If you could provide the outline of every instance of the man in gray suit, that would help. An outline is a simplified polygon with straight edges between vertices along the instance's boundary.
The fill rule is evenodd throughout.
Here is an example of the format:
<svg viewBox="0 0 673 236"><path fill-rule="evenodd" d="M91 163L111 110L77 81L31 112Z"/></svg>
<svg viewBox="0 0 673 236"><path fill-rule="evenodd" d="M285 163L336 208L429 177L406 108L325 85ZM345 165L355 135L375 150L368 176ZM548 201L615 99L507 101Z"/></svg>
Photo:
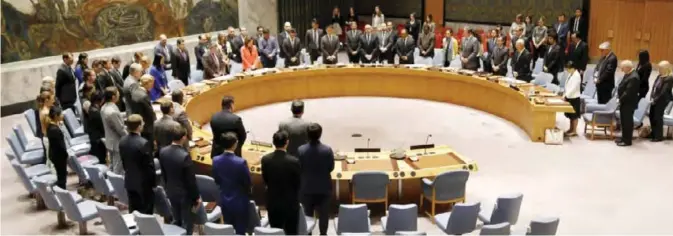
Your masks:
<svg viewBox="0 0 673 236"><path fill-rule="evenodd" d="M160 36L160 40L159 44L156 45L154 49L154 55L162 55L164 59L165 64L164 65L164 69L166 70L170 70L172 69L171 62L171 57L173 53L173 49L170 44L169 46L167 43L167 38L165 34L161 34Z"/></svg>
<svg viewBox="0 0 673 236"><path fill-rule="evenodd" d="M172 118L177 122L185 129L188 140L191 140L192 136L192 127L187 115L182 105L184 101L184 93L179 90L174 90L171 95L173 104L173 111ZM188 147L188 143L186 143L186 147Z"/></svg>
<svg viewBox="0 0 673 236"><path fill-rule="evenodd" d="M270 36L270 31L267 29L263 29L263 33L262 37L258 38L259 52L259 57L261 58L261 62L264 68L274 68L276 65L277 57L279 49L279 45L275 37Z"/></svg>
<svg viewBox="0 0 673 236"><path fill-rule="evenodd" d="M163 101L160 106L160 109L163 115L160 119L156 121L154 125L154 129L153 133L154 133L157 150L161 150L164 147L171 144L172 140L169 136L172 128L176 125L181 125L173 119L174 110L173 107L173 103L170 101Z"/></svg>
<svg viewBox="0 0 673 236"><path fill-rule="evenodd" d="M131 102L131 95L133 90L139 88L139 81L142 74L143 69L141 65L137 63L132 63L129 68L129 76L124 80L122 93L122 97L125 104L127 117L131 115L129 114L133 114L132 109L130 104Z"/></svg>
<svg viewBox="0 0 673 236"><path fill-rule="evenodd" d="M477 71L480 65L478 56L480 44L475 36L475 32L471 29L468 29L468 37L463 40L462 45L461 60L463 69Z"/></svg>
<svg viewBox="0 0 673 236"><path fill-rule="evenodd" d="M323 64L335 64L339 61L337 55L339 51L340 43L338 37L334 33L332 26L331 25L327 27L328 34L322 37L320 47L322 52Z"/></svg>
<svg viewBox="0 0 673 236"><path fill-rule="evenodd" d="M360 37L362 33L361 31L357 29L357 24L355 21L351 22L351 30L348 31L346 37L346 50L349 60L350 63L354 63L354 64L358 63L360 58L359 55L361 45L360 42Z"/></svg>
<svg viewBox="0 0 673 236"><path fill-rule="evenodd" d="M312 28L306 31L305 39L306 45L306 50L310 56L311 64L313 64L318 58L320 56L321 42L320 40L323 35L323 30L319 28L319 24L315 17L312 21Z"/></svg>
<svg viewBox="0 0 673 236"><path fill-rule="evenodd" d="M399 64L414 64L414 53L416 46L413 37L410 37L406 29L401 31L401 37L397 40L396 45L396 52L399 58Z"/></svg>
<svg viewBox="0 0 673 236"><path fill-rule="evenodd" d="M292 117L280 122L279 126L279 130L287 132L289 135L289 143L287 149L288 153L293 156L298 156L298 147L306 143L307 141L307 128L309 123L301 119L304 111L304 105L303 101L299 100L292 101L291 110L293 114Z"/></svg>
<svg viewBox="0 0 673 236"><path fill-rule="evenodd" d="M113 173L124 175L124 171L119 149L119 142L121 138L127 134L121 113L116 104L119 99L119 93L116 87L105 88L104 97L105 103L102 107L101 112L101 120L102 118L105 134L105 146L110 153L111 161L111 168Z"/></svg>

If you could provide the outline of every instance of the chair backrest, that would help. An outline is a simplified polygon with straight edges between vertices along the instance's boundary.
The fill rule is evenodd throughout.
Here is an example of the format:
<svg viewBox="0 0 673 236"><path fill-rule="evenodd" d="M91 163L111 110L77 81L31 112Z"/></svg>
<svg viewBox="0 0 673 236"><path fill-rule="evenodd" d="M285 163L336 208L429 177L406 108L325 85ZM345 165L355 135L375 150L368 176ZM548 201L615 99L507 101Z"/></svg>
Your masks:
<svg viewBox="0 0 673 236"><path fill-rule="evenodd" d="M353 189L352 189L355 199L364 199L369 200L382 199L387 197L387 187L390 181L388 176L385 172L377 171L362 171L364 172L359 172L353 175L352 180Z"/></svg>
<svg viewBox="0 0 673 236"><path fill-rule="evenodd" d="M448 221L447 226L447 231L451 234L463 234L471 232L476 228L476 226L479 210L480 212L480 202L476 202L472 203L459 203L455 205L452 210L451 216Z"/></svg>
<svg viewBox="0 0 673 236"><path fill-rule="evenodd" d="M57 186L53 186L52 188L56 195L63 208L63 209L68 217L70 219L74 221L80 221L83 219L81 213L78 208L76 203L69 191L63 189Z"/></svg>
<svg viewBox="0 0 673 236"><path fill-rule="evenodd" d="M66 147L68 147L69 148L72 144L71 145L72 134L71 136L70 132L66 126L62 124L60 124L59 127L61 130L64 136Z"/></svg>
<svg viewBox="0 0 673 236"><path fill-rule="evenodd" d="M422 231L398 231L394 233L396 234L394 235L400 235L417 236L423 236L427 235L427 233Z"/></svg>
<svg viewBox="0 0 673 236"><path fill-rule="evenodd" d="M283 229L275 228L259 227L255 227L254 230L254 235L285 235L285 233Z"/></svg>
<svg viewBox="0 0 673 236"><path fill-rule="evenodd" d="M671 113L673 110L673 101L671 101L671 103L670 101L664 111L664 114L671 114Z"/></svg>
<svg viewBox="0 0 673 236"><path fill-rule="evenodd" d="M38 192L42 198L47 208L53 211L61 211L63 208L56 196L51 187L51 183L48 182L48 179L38 177L33 179L33 183L34 183Z"/></svg>
<svg viewBox="0 0 673 236"><path fill-rule="evenodd" d="M338 235L345 232L352 233L370 233L368 215L368 209L366 204L341 204L339 208L337 226L336 230Z"/></svg>
<svg viewBox="0 0 673 236"><path fill-rule="evenodd" d="M114 190L115 194L119 201L129 206L129 202L127 192L125 188L124 177L124 176L115 173L110 171L109 170L106 174Z"/></svg>
<svg viewBox="0 0 673 236"><path fill-rule="evenodd" d="M107 184L107 181L104 176L100 169L96 166L92 165L83 165L83 167L87 173L89 177L89 178L93 185L96 192L107 195L113 193L113 189Z"/></svg>
<svg viewBox="0 0 673 236"><path fill-rule="evenodd" d="M582 93L584 95L588 97L594 97L596 94L596 84L592 81L588 81L590 82L587 82Z"/></svg>
<svg viewBox="0 0 673 236"><path fill-rule="evenodd" d="M614 97L613 96L606 104L606 111L610 111L615 112L618 106L618 99Z"/></svg>
<svg viewBox="0 0 673 236"><path fill-rule="evenodd" d="M19 163L15 158L14 160L10 161L12 166L16 172L25 188L29 193L33 193L35 191L35 187L25 171L25 169Z"/></svg>
<svg viewBox="0 0 673 236"><path fill-rule="evenodd" d="M178 80L172 80L168 82L168 87L172 93L172 91L174 91L183 89L185 86L185 85L182 81Z"/></svg>
<svg viewBox="0 0 673 236"><path fill-rule="evenodd" d="M462 198L465 196L466 183L469 177L469 171L463 170L454 170L445 172L438 175L433 183L433 187L435 188L435 199L441 201L446 201L446 200Z"/></svg>
<svg viewBox="0 0 673 236"><path fill-rule="evenodd" d="M249 201L248 210L248 227L246 231L249 233L253 232L255 227L260 226L261 226L261 217L259 213L259 209L253 199Z"/></svg>
<svg viewBox="0 0 673 236"><path fill-rule="evenodd" d="M38 130L37 123L37 119L35 114L35 110L31 109L29 109L23 112L23 113L26 120L30 127L32 132L33 132L33 135L37 136L37 128Z"/></svg>
<svg viewBox="0 0 673 236"><path fill-rule="evenodd" d="M64 118L64 122L71 136L75 136L75 130L79 128L81 125L77 119L77 118L72 109L66 109L63 113Z"/></svg>
<svg viewBox="0 0 673 236"><path fill-rule="evenodd" d="M594 82L593 77L595 69L596 68L586 68L586 70L584 72L583 81L581 82L586 82L588 85L588 83L592 83Z"/></svg>
<svg viewBox="0 0 673 236"><path fill-rule="evenodd" d="M96 205L97 210L99 215L103 222L105 228L108 234L113 235L131 235L130 231L123 218L120 211L115 207L98 204L100 205Z"/></svg>
<svg viewBox="0 0 673 236"><path fill-rule="evenodd" d="M145 235L165 235L160 223L157 218L153 215L148 215L137 212L139 211L135 211L131 214L133 214L135 220L138 228L140 232L140 234Z"/></svg>
<svg viewBox="0 0 673 236"><path fill-rule="evenodd" d="M480 231L480 235L510 235L510 224L507 222L503 222L498 224L484 225Z"/></svg>
<svg viewBox="0 0 673 236"><path fill-rule="evenodd" d="M24 150L19 143L19 141L15 134L14 133L10 133L8 137L6 137L6 139L10 146L16 157L19 158L24 154Z"/></svg>
<svg viewBox="0 0 673 236"><path fill-rule="evenodd" d="M543 70L543 60L541 59L539 59L535 61L535 64L533 70L533 74L541 74Z"/></svg>
<svg viewBox="0 0 673 236"><path fill-rule="evenodd" d="M647 98L643 98L639 101L637 109L634 112L634 121L639 122L637 123L642 123L643 120L648 111L649 111L650 103Z"/></svg>
<svg viewBox="0 0 673 236"><path fill-rule="evenodd" d="M74 103L75 111L77 116L81 118L82 118L83 112L82 104L81 99L78 99L78 101ZM121 91L120 92L121 94Z"/></svg>
<svg viewBox="0 0 673 236"><path fill-rule="evenodd" d="M503 222L507 222L512 225L515 225L517 222L519 214L523 196L523 194L519 193L515 193L513 194L509 194L498 197L496 206L494 207L492 215L491 214L490 224L498 224Z"/></svg>
<svg viewBox="0 0 673 236"><path fill-rule="evenodd" d="M539 217L532 220L529 227L529 232L528 230L527 235L554 235L556 234L559 222L559 218L557 217Z"/></svg>
<svg viewBox="0 0 673 236"><path fill-rule="evenodd" d="M198 189L202 199L202 201L207 202L219 202L219 188L212 177L204 175L196 175L196 181Z"/></svg>
<svg viewBox="0 0 673 236"><path fill-rule="evenodd" d="M25 134L23 129L21 125L17 125L13 127L13 130L16 135L23 150L26 150L27 147L26 146L28 143L28 141Z"/></svg>
<svg viewBox="0 0 673 236"><path fill-rule="evenodd" d="M399 231L405 231L412 232L417 230L417 220L418 216L416 204L409 204L403 205L395 204L391 204L388 209L388 215L386 224L385 235L392 235Z"/></svg>
<svg viewBox="0 0 673 236"><path fill-rule="evenodd" d="M305 235L310 233L311 232L306 232L307 230L307 225L305 212L302 204L300 204L298 224L298 233L301 235Z"/></svg>
<svg viewBox="0 0 673 236"><path fill-rule="evenodd" d="M155 195L155 199L154 208L157 214L158 214L164 217L171 217L172 215L172 208L170 202L164 189L162 186L157 186L154 190Z"/></svg>
<svg viewBox="0 0 673 236"><path fill-rule="evenodd" d="M207 235L235 235L235 231L232 225L226 224L219 224L210 222L206 222L204 228L204 233Z"/></svg>
<svg viewBox="0 0 673 236"><path fill-rule="evenodd" d="M81 184L85 183L89 181L89 177L79 161L78 161L77 157L73 156L69 156L67 159L68 164L71 169L77 174L79 179L79 183Z"/></svg>

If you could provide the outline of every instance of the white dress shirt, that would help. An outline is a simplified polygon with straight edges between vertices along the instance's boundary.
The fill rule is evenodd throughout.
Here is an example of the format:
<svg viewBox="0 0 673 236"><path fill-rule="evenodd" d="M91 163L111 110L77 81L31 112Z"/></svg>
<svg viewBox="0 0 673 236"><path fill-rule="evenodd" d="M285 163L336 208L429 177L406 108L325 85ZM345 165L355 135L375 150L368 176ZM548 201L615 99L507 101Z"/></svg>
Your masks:
<svg viewBox="0 0 673 236"><path fill-rule="evenodd" d="M565 86L564 97L570 99L576 98L580 97L580 90L581 78L579 73L578 70L575 70L566 82Z"/></svg>

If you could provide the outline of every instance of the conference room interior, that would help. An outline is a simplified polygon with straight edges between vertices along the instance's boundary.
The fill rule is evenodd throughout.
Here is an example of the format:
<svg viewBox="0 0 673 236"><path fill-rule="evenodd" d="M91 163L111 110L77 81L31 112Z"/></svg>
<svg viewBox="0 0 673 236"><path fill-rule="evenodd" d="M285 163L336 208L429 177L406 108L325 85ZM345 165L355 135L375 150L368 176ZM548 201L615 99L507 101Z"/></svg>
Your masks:
<svg viewBox="0 0 673 236"><path fill-rule="evenodd" d="M79 54L86 51L89 60L119 58L122 67L132 64L133 53L142 51L152 64L161 35L167 36L167 44L175 48L178 38L183 40L191 71L187 84L179 85L177 76L165 71L169 91L152 103L157 122L163 118L160 103L171 100L171 91L183 91L185 102L179 107L189 119L192 134L187 149L196 175L213 177L211 152L214 140L210 120L220 110L224 95L235 98L233 113L241 117L247 137L242 152L252 181L250 214L256 215L259 228L250 227L249 234L283 234L283 230L269 226L265 183L262 179L262 156L274 152L273 138L281 123L292 117L291 102L303 101L302 121L319 123L323 128L321 142L333 148L335 169L330 173L332 185L328 234L361 233L365 235L396 234L390 228L401 227L399 234L417 235L470 234L670 234L667 212L672 212L673 125L672 101L664 113L663 142L651 142L650 92L659 85L659 62L673 59L670 47L673 29L660 23L664 17L673 21L673 2L654 0L543 0L530 2L433 0L276 0L194 0L194 14L217 14L213 17L174 14L176 25L155 24L151 30L152 40L124 39L113 47L104 44L68 46L76 62ZM507 72L502 78L482 73L485 63L479 59L479 73L464 70L459 51L447 65L441 38L434 41L434 58L422 58L417 47L414 65L400 65L400 56L394 56L395 65L351 63L346 48L347 25L343 25L336 65L324 65L322 55L312 64L308 49L299 53L300 66L287 68L288 58L276 58L275 66L246 71L243 64L231 60L226 74L205 80L203 70L197 70L195 50L206 32L217 42L218 35L233 27L238 38L242 26L255 37L259 26L269 30L272 38L279 39L288 21L303 45L314 19L325 32L332 23L333 10L337 7L345 20L351 7L357 15L359 30L371 23L377 6L398 35L406 26L412 13L423 26L428 15L433 15L434 37L441 37L450 28L455 39L463 40L469 29L478 32L481 48L486 49L487 34L499 25L509 45L516 44L508 34L516 15L531 16L533 23L543 16L550 32L562 13L569 28L578 9L586 22L587 67L582 73L582 107L577 126L577 136L569 137L563 132L572 128L566 114L576 109L562 99L571 74L565 69L558 71L559 85L552 84L542 58L531 63L532 82L517 81L510 61L506 62ZM2 110L1 133L6 139L0 146L7 158L1 162L1 234L109 234L154 232L158 234L183 233L185 228L167 220L171 210L161 211L158 196L150 216L130 213L128 197L120 197L124 176L112 173L112 154L108 154L107 166L90 161L96 158L73 144L79 132L70 126L85 127L79 110L61 124L69 151L66 191L55 190L56 171L40 162L24 159L45 150L26 148L32 145L45 146L35 134L29 117L45 77L57 77L63 51L40 49L28 42L32 55L23 55L5 45L17 40L17 26L9 24L6 7L25 15L17 19L30 26L39 20L26 18L31 7L19 0L3 0L3 52L14 56L3 56L1 83ZM597 104L597 92L586 92L586 84L594 84L592 71L599 71L603 51L617 56L619 65L614 76L616 93L624 76L623 61L630 60L635 74L640 50L648 50L652 69L648 79L648 92L634 110L633 144L624 148L615 144L622 137L617 104ZM234 234L234 228L224 221L221 207L212 201L199 210L207 220L194 220L194 234ZM385 198L355 200L354 176L372 171L386 176ZM300 213L299 234L319 234L318 217ZM460 187L431 185L441 175L460 173L470 177ZM166 9L154 9L124 0L114 7L131 6L162 15L181 2L156 1ZM201 200L220 198L216 182L204 189L203 177L196 178ZM465 194L443 202L427 196L425 188ZM76 2L74 8L107 6L101 0L94 3ZM149 231L140 224L155 223L164 231ZM109 214L123 216L120 222L108 223ZM160 157L156 158L157 180L161 179ZM553 140L552 132L566 136L560 141ZM47 197L63 207L56 211ZM72 17L79 13L70 10L62 16ZM608 124L598 124L597 118L610 120ZM457 215L469 220L451 222ZM221 20L233 12L235 20ZM64 199L72 199L75 213ZM216 10L203 10L207 6L217 6ZM480 217L464 212L474 210ZM339 216L358 216L346 220ZM564 44L574 46L569 38ZM366 215L356 215L363 208Z"/></svg>

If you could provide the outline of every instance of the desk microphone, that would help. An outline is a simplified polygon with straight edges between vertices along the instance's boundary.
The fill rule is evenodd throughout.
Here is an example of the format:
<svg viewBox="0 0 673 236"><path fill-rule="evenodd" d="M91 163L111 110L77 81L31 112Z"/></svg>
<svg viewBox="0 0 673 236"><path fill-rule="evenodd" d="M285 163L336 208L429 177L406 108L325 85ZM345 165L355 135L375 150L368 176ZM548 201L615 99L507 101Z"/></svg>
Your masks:
<svg viewBox="0 0 673 236"><path fill-rule="evenodd" d="M432 134L428 134L426 138L424 150L424 155L427 155L427 147L428 147L427 145L429 141L429 140L432 136Z"/></svg>
<svg viewBox="0 0 673 236"><path fill-rule="evenodd" d="M251 144L256 148L253 150L258 151L259 151L259 145L254 134L255 133L253 133L249 130L245 132L247 133L245 134L250 134L252 137Z"/></svg>
<svg viewBox="0 0 673 236"><path fill-rule="evenodd" d="M369 157L369 150L370 138L367 138L367 157Z"/></svg>

